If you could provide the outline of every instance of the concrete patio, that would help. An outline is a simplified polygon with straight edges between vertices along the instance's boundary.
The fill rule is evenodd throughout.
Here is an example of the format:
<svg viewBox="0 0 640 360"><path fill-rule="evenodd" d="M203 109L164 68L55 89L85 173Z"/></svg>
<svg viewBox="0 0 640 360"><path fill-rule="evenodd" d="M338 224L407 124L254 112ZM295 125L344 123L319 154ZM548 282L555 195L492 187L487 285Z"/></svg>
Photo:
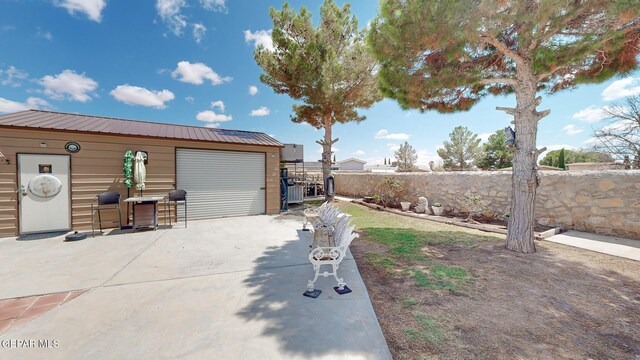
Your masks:
<svg viewBox="0 0 640 360"><path fill-rule="evenodd" d="M113 233L77 242L63 242L62 236L30 240L8 238L0 239L0 299L88 290L19 326L15 326L0 335L0 340L58 340L57 348L0 348L0 358L53 359L104 357L126 359L155 358L241 358L280 359L337 358L390 359L389 351L354 260L350 257L342 263L341 272L353 293L340 296L333 291L334 280L321 278L316 286L324 291L318 300L301 296L313 271L307 259L310 234L301 231L301 218L289 216L256 216L190 222L186 230L179 224L172 229L124 234Z"/></svg>

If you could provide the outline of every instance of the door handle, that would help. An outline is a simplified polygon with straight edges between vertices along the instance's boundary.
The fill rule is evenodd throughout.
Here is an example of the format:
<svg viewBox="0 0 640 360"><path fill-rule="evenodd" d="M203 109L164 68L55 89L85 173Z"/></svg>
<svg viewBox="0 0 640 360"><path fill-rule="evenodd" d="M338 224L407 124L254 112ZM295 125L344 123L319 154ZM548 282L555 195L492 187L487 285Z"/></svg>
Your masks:
<svg viewBox="0 0 640 360"><path fill-rule="evenodd" d="M26 190L24 186L25 185L21 185L17 192L21 195L24 196L28 195L27 194Z"/></svg>
<svg viewBox="0 0 640 360"><path fill-rule="evenodd" d="M260 190L266 190L266 187L261 187Z"/></svg>

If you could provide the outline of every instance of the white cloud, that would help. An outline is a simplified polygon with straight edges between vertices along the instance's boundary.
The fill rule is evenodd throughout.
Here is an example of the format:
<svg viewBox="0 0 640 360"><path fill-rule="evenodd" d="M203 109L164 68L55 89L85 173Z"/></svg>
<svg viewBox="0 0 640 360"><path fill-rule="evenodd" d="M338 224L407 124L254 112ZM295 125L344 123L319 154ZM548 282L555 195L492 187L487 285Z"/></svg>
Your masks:
<svg viewBox="0 0 640 360"><path fill-rule="evenodd" d="M187 5L185 0L156 0L156 10L162 19L169 28L172 33L177 36L181 35L183 30L187 25L187 18L181 13L181 9Z"/></svg>
<svg viewBox="0 0 640 360"><path fill-rule="evenodd" d="M16 30L16 27L12 25L4 25L0 27L0 30L3 31L11 31Z"/></svg>
<svg viewBox="0 0 640 360"><path fill-rule="evenodd" d="M6 86L17 87L21 86L21 81L28 79L28 73L22 70L20 70L13 66L9 66L6 70L0 70L0 75L4 75L4 79L1 82L1 84Z"/></svg>
<svg viewBox="0 0 640 360"><path fill-rule="evenodd" d="M568 126L563 127L563 130L568 134L566 135L572 136L577 134L583 132L583 129L576 126L572 124L566 125Z"/></svg>
<svg viewBox="0 0 640 360"><path fill-rule="evenodd" d="M220 127L220 123L210 123L205 125L206 128L218 128Z"/></svg>
<svg viewBox="0 0 640 360"><path fill-rule="evenodd" d="M551 151L564 149L569 150L578 150L579 148L572 145L564 144L558 144L554 145L547 145L547 150L546 150L540 154L538 158L539 160L544 158L547 153Z"/></svg>
<svg viewBox="0 0 640 360"><path fill-rule="evenodd" d="M611 116L606 112L611 110L611 108L607 106L599 107L593 105L577 112L572 115L572 119L583 121L589 123L593 123L598 122Z"/></svg>
<svg viewBox="0 0 640 360"><path fill-rule="evenodd" d="M390 133L385 129L381 129L376 133L374 138L377 139L401 140L408 140L411 136L411 135L404 133Z"/></svg>
<svg viewBox="0 0 640 360"><path fill-rule="evenodd" d="M51 32L49 31L45 31L41 30L39 27L37 28L36 37L38 37L43 38L49 41L53 40L53 36Z"/></svg>
<svg viewBox="0 0 640 360"><path fill-rule="evenodd" d="M416 164L424 165L428 165L430 161L434 161L436 163L442 159L436 154L426 149L422 149L417 151L418 158Z"/></svg>
<svg viewBox="0 0 640 360"><path fill-rule="evenodd" d="M221 112L224 112L225 110L225 105L223 101L219 100L218 101L212 102L211 101L210 106L213 110L214 109L217 107L219 108Z"/></svg>
<svg viewBox="0 0 640 360"><path fill-rule="evenodd" d="M54 0L53 5L58 7L65 8L72 16L76 13L84 13L90 19L96 22L102 21L102 11L107 4L107 0Z"/></svg>
<svg viewBox="0 0 640 360"><path fill-rule="evenodd" d="M193 24L193 36L195 40L197 43L201 43L206 33L207 29L205 25L201 23L197 23Z"/></svg>
<svg viewBox="0 0 640 360"><path fill-rule="evenodd" d="M59 74L44 76L39 82L44 88L44 94L54 99L59 100L65 99L82 102L86 102L90 100L93 93L98 87L98 83L94 80L83 73L79 74L72 70L65 70Z"/></svg>
<svg viewBox="0 0 640 360"><path fill-rule="evenodd" d="M266 116L270 114L270 110L266 107L263 106L258 109L255 109L251 111L250 116L255 117L259 117Z"/></svg>
<svg viewBox="0 0 640 360"><path fill-rule="evenodd" d="M201 5L204 9L209 10L210 10L227 13L226 0L200 0Z"/></svg>
<svg viewBox="0 0 640 360"><path fill-rule="evenodd" d="M358 150L354 152L353 155L365 155L366 153L366 152L362 150Z"/></svg>
<svg viewBox="0 0 640 360"><path fill-rule="evenodd" d="M34 97L30 97L23 103L13 101L0 97L0 113L9 113L34 109L49 108L50 104L46 100L39 98Z"/></svg>
<svg viewBox="0 0 640 360"><path fill-rule="evenodd" d="M181 12L185 8L189 6L186 0L156 0L156 11L172 33L177 36L181 36L184 30L189 24L189 18ZM205 10L209 10L221 12L227 12L225 0L200 0L200 4ZM200 23L193 23L193 35L197 42L201 41L206 29L204 25Z"/></svg>
<svg viewBox="0 0 640 360"><path fill-rule="evenodd" d="M110 93L116 100L129 105L137 105L162 109L166 107L165 102L171 101L175 98L174 94L169 90L165 89L159 91L151 90L141 87L125 84L118 86L113 90Z"/></svg>
<svg viewBox="0 0 640 360"><path fill-rule="evenodd" d="M397 151L400 147L400 145L398 144L393 143L390 143L386 144L389 150L393 151L393 152Z"/></svg>
<svg viewBox="0 0 640 360"><path fill-rule="evenodd" d="M253 32L250 30L245 30L244 33L245 42L248 43L254 42L255 49L260 46L269 51L273 51L274 49L272 37L272 30L260 30Z"/></svg>
<svg viewBox="0 0 640 360"><path fill-rule="evenodd" d="M220 114L217 114L213 111L209 110L206 110L201 112L196 115L196 119L200 120L200 121L213 123L214 122L224 122L233 120L231 115Z"/></svg>
<svg viewBox="0 0 640 360"><path fill-rule="evenodd" d="M188 97L185 97L185 101L189 102L189 103L193 104L195 101L194 97L190 96L186 96Z"/></svg>
<svg viewBox="0 0 640 360"><path fill-rule="evenodd" d="M495 134L493 133L482 133L478 135L478 138L481 139L481 143L486 143L491 135Z"/></svg>
<svg viewBox="0 0 640 360"><path fill-rule="evenodd" d="M258 92L258 88L256 86L252 85L253 86L249 86L249 90L248 91L251 96L253 96L257 94Z"/></svg>
<svg viewBox="0 0 640 360"><path fill-rule="evenodd" d="M106 4L106 0L54 0L53 4L58 7L65 8L69 13L73 15L76 13L84 13L90 19L96 22L101 22L102 18L102 12Z"/></svg>
<svg viewBox="0 0 640 360"><path fill-rule="evenodd" d="M640 77L628 77L623 79L615 81L610 85L602 91L602 96L605 101L609 101L614 100L621 98L630 96L640 94Z"/></svg>
<svg viewBox="0 0 640 360"><path fill-rule="evenodd" d="M200 85L206 80L210 81L212 85L219 85L232 80L232 77L222 77L205 64L201 63L191 63L187 61L180 61L177 65L177 67L171 74L173 78L182 82Z"/></svg>

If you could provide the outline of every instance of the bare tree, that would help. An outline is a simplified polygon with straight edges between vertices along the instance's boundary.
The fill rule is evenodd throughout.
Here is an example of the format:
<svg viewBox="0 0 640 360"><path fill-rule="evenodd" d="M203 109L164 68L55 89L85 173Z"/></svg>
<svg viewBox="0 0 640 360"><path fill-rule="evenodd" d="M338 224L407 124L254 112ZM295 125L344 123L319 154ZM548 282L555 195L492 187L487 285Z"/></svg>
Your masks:
<svg viewBox="0 0 640 360"><path fill-rule="evenodd" d="M597 150L610 153L615 158L620 160L629 159L633 159L632 164L634 168L640 168L640 95L629 96L624 102L603 109L609 116L604 127L594 132L594 136L597 141L593 148Z"/></svg>

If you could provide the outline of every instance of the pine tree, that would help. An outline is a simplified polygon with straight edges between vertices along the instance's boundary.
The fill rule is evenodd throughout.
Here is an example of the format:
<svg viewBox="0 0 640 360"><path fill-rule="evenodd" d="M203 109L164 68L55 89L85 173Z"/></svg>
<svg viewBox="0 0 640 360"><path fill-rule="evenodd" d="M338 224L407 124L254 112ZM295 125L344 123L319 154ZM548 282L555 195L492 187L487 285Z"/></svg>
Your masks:
<svg viewBox="0 0 640 360"><path fill-rule="evenodd" d="M640 7L637 0L561 0L551 1L529 0L382 0L379 17L372 22L369 41L380 63L380 87L386 96L396 99L403 107L448 112L468 110L486 95L515 93L515 108L497 107L514 117L516 140L513 166L511 215L506 244L507 249L520 252L534 252L534 208L538 184L537 157L544 149L536 149L537 123L549 114L549 110L537 111L542 99L537 93L544 90L552 93L584 83L599 83L621 73L627 73L637 67L640 48Z"/></svg>
<svg viewBox="0 0 640 360"><path fill-rule="evenodd" d="M444 163L443 166L447 169L467 170L471 168L475 159L478 155L480 150L479 145L481 141L478 136L463 126L457 126L449 135L450 141L443 141L443 147L437 150L438 155L442 158Z"/></svg>
<svg viewBox="0 0 640 360"><path fill-rule="evenodd" d="M504 130L502 129L491 135L490 135L486 144L482 145L480 154L476 162L481 169L499 169L511 167L513 158L513 150L506 145L506 138Z"/></svg>
<svg viewBox="0 0 640 360"><path fill-rule="evenodd" d="M557 167L562 169L564 170L566 169L565 158L565 151L563 147L560 152L559 154Z"/></svg>
<svg viewBox="0 0 640 360"><path fill-rule="evenodd" d="M396 170L399 172L410 172L415 170L415 164L417 160L417 154L414 148L406 142L400 146L398 150L395 151L395 158L397 162L398 169Z"/></svg>
<svg viewBox="0 0 640 360"><path fill-rule="evenodd" d="M257 63L265 72L259 77L262 82L272 87L276 93L286 94L304 104L293 106L292 122L307 123L318 129L324 128L324 138L318 142L322 147L322 168L324 180L331 175L331 147L338 139L332 139L332 128L335 123L360 122L366 118L358 114L357 109L368 108L381 99L377 86L375 71L376 62L368 50L364 38L364 32L358 29L358 21L351 13L350 4L346 4L340 9L333 0L325 0L320 9L321 18L318 26L314 28L310 12L303 6L297 14L286 2L280 12L271 7L270 12L273 23L272 39L274 48L272 51L261 46L256 49L254 56ZM325 195L325 200L332 201L332 196Z"/></svg>

